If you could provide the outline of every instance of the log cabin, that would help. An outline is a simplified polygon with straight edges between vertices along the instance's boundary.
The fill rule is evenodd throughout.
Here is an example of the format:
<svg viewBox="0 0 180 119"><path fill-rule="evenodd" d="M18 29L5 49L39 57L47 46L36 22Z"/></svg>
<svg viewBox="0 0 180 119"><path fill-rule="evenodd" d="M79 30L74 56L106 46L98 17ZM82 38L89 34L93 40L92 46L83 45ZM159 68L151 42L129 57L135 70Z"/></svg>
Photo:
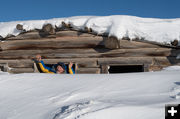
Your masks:
<svg viewBox="0 0 180 119"><path fill-rule="evenodd" d="M177 42L175 41L171 44L163 44L155 42L150 42L143 39L134 39L124 38L120 39L120 40L113 36L109 37L108 34L96 34L93 30L89 28L85 28L84 30L74 30L69 24L61 23L63 24L61 28L53 28L51 24L44 25L42 29L37 29L30 31L25 31L22 25L17 24L17 29L22 31L22 33L16 36L10 35L4 38L1 38L0 47L0 70L5 72L14 73L29 73L38 72L37 69L32 60L37 54L41 55L46 65L52 65L58 62L64 62L66 63L73 62L76 74L102 74L115 73L138 72L159 71L165 67L175 65L179 65L180 61L176 58L180 51L179 47L177 47Z"/></svg>

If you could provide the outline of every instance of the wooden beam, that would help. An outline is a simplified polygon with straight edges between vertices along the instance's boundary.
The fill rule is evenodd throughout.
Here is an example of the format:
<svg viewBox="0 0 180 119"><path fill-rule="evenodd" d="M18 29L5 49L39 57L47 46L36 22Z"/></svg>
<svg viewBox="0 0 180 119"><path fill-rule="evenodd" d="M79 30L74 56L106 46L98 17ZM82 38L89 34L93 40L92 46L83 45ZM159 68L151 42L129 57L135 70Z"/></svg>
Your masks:
<svg viewBox="0 0 180 119"><path fill-rule="evenodd" d="M49 39L37 40L39 39L33 40L23 40L9 41L5 41L1 43L1 49L4 50L9 50L26 49L35 49L33 48L40 49L54 49L71 48L91 48L99 46L103 46L102 42L103 40L103 38L101 37L92 37L94 38L88 37L74 37L62 38L58 37L60 38Z"/></svg>
<svg viewBox="0 0 180 119"><path fill-rule="evenodd" d="M33 63L21 62L15 62L13 63L8 63L8 66L12 68L33 68Z"/></svg>
<svg viewBox="0 0 180 119"><path fill-rule="evenodd" d="M108 74L108 66L110 65L101 65L101 73L104 74Z"/></svg>
<svg viewBox="0 0 180 119"><path fill-rule="evenodd" d="M32 31L21 34L17 35L19 36L9 38L5 40L25 40L29 39L30 40L34 39L47 38L63 37L95 37L96 35L91 34L78 31L73 31L67 30L65 31L59 31L55 33L57 34L52 35L48 35L43 32L36 31ZM99 37L101 37L100 35Z"/></svg>
<svg viewBox="0 0 180 119"><path fill-rule="evenodd" d="M8 72L11 73L17 73L15 74L20 73L33 73L34 71L34 69L32 68L8 68Z"/></svg>
<svg viewBox="0 0 180 119"><path fill-rule="evenodd" d="M83 62L78 62L77 65L78 68L85 68L90 67L88 68L93 68L100 67L97 65L97 61L81 61Z"/></svg>
<svg viewBox="0 0 180 119"><path fill-rule="evenodd" d="M175 57L180 53L180 49L176 50L168 48L149 48L131 49L120 49L112 50L102 49L94 48L96 49L90 48L86 48L88 49L59 49L35 50L9 50L1 51L0 54L0 59L29 59L33 58L36 54L41 54L43 57L48 59L49 58L53 59L56 58L100 58L111 57L109 58L118 57L151 57L156 56Z"/></svg>
<svg viewBox="0 0 180 119"><path fill-rule="evenodd" d="M100 74L100 68L78 68L76 71L77 74Z"/></svg>
<svg viewBox="0 0 180 119"><path fill-rule="evenodd" d="M123 49L129 49L144 48L161 48L163 47L156 44L149 43L138 41L123 40L119 40L120 48Z"/></svg>

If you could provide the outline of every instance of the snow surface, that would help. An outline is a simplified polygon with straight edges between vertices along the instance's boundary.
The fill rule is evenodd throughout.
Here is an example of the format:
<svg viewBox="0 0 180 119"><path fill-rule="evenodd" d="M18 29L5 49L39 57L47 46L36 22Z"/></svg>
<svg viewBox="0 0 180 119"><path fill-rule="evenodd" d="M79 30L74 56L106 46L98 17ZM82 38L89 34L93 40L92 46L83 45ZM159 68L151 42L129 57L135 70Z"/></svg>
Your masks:
<svg viewBox="0 0 180 119"><path fill-rule="evenodd" d="M152 41L168 44L172 41L176 40L180 41L180 18L174 19L165 19L145 18L137 17L133 16L119 15L116 15L112 16L80 16L65 18L58 18L46 20L21 21L7 22L0 22L0 36L5 37L9 34L18 35L21 31L17 30L16 27L17 24L21 24L23 25L25 30L27 31L35 29L41 29L44 24L50 23L54 26L61 27L61 25L62 21L73 26L73 28L79 30L79 29L83 29L86 27L90 28L95 32L99 34L107 33L110 36L115 36L119 39L123 38L124 37L128 37L131 39L137 38Z"/></svg>
<svg viewBox="0 0 180 119"><path fill-rule="evenodd" d="M36 73L16 74L0 73L0 119L78 119L76 118L83 119L164 119L165 115L165 104L169 104L180 103L180 80L179 76L180 72L180 67L173 67L173 71L171 66L169 71L167 68L162 71L158 72L137 73L119 74L114 74L98 75L96 74L92 75L85 74L77 75L41 74Z"/></svg>

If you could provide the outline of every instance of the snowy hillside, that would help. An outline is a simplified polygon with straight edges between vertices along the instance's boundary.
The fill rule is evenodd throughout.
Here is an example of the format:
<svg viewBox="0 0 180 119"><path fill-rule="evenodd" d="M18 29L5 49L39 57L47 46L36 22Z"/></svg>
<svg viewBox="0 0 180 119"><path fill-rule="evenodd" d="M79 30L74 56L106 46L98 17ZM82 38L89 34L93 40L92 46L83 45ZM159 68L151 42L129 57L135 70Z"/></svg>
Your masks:
<svg viewBox="0 0 180 119"><path fill-rule="evenodd" d="M119 39L123 38L124 37L128 37L131 39L137 38L146 40L159 42L162 43L170 43L170 42L175 40L175 39L179 41L180 39L180 18L174 19L164 19L144 18L137 17L133 16L118 15L114 16L81 16L65 18L60 18L45 20L22 21L8 22L1 22L0 25L0 36L5 37L9 34L17 35L21 32L16 29L16 25L18 24L22 24L25 30L27 31L35 29L41 29L44 24L50 23L55 27L61 27L62 23L62 21L66 23L67 24L71 24L71 26L75 29L79 30L80 29L84 29L85 27L90 28L95 32L99 34L106 33L110 35L108 36L115 36Z"/></svg>
<svg viewBox="0 0 180 119"><path fill-rule="evenodd" d="M179 77L180 71L179 67L172 67L160 72L139 73L106 75L67 75L35 74L14 74L0 73L0 119L78 119L76 118L83 119L164 119L164 108L165 104L178 103L180 102L180 79Z"/></svg>

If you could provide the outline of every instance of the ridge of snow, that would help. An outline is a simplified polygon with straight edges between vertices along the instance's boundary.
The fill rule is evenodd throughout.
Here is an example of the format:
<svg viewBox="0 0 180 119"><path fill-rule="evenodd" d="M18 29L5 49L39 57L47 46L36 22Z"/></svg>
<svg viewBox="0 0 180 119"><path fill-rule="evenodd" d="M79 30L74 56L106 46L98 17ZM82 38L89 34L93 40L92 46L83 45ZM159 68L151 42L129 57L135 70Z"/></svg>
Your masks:
<svg viewBox="0 0 180 119"><path fill-rule="evenodd" d="M24 21L4 22L0 22L0 36L5 37L9 34L15 35L15 36L19 34L21 31L17 30L16 27L17 24L22 24L24 29L27 31L35 29L42 29L43 25L49 23L53 25L54 26L61 27L61 25L62 21L73 26L73 28L78 30L80 29L84 29L85 27L90 28L95 32L99 34L107 33L110 36L114 36L118 38L118 39L122 39L124 37L128 37L131 39L137 38L152 41L163 43L170 43L170 42L175 40L175 39L179 41L180 39L180 18L174 19L167 19L147 18L143 18L134 16L120 15L114 15L110 16L79 16L64 18L57 18L46 20L34 20Z"/></svg>
<svg viewBox="0 0 180 119"><path fill-rule="evenodd" d="M0 73L0 119L78 119L90 119L94 118L99 119L111 119L109 118L118 119L120 118L127 119L131 118L136 119L164 119L165 115L164 110L165 104L179 103L180 99L180 81L179 76L180 70L165 70L158 72L132 73L122 74L113 74L92 75L85 74L77 75L59 75L32 73L26 74L6 74Z"/></svg>

